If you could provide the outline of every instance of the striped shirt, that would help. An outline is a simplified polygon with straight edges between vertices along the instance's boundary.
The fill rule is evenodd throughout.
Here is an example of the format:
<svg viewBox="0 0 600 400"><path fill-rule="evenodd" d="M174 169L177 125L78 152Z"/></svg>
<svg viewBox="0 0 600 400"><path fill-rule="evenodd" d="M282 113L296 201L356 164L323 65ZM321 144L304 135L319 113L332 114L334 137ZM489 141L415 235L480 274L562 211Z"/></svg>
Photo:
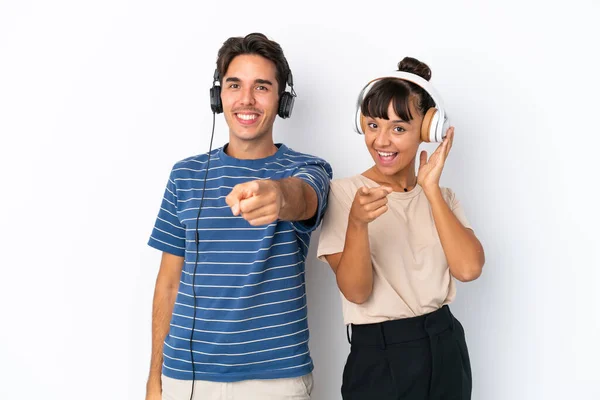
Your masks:
<svg viewBox="0 0 600 400"><path fill-rule="evenodd" d="M190 157L175 164L169 178L160 210L148 244L156 249L186 258L167 336L163 348L163 374L174 379L195 379L228 382L251 379L264 379L302 376L312 371L313 366L308 347L307 305L305 287L305 263L311 232L319 225L326 206L332 170L327 162L317 157L296 152L283 144L278 144L278 151L270 157L254 160L243 160L229 157L222 148L211 151L203 203L198 225L198 247L196 243L196 224L207 165L207 154ZM302 222L277 221L263 226L252 226L240 216L234 216L224 200L236 184L259 179L281 179L294 176L305 181L315 190L318 198L318 211L315 218ZM193 327L195 305L195 323Z"/></svg>

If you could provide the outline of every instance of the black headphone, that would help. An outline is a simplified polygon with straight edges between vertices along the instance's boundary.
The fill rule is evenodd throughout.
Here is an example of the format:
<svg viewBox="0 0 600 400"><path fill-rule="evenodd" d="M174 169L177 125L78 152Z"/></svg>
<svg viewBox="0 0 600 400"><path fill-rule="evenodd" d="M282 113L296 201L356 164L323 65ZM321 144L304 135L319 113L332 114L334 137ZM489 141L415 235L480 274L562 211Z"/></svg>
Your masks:
<svg viewBox="0 0 600 400"><path fill-rule="evenodd" d="M278 114L283 119L291 117L296 94L293 87L293 79L291 71L288 70L287 84L290 88L290 92L285 91L281 94L279 99ZM223 112L223 108L221 98L221 87L219 81L219 76L218 69L215 69L213 80L213 85L210 91L210 103L212 112L217 114Z"/></svg>

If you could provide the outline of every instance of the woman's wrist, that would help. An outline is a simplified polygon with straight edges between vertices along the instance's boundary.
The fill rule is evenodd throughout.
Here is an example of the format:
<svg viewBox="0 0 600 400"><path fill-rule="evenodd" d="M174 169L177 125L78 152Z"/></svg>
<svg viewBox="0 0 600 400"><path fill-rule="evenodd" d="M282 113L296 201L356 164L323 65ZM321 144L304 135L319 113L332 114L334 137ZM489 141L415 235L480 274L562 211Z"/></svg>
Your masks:
<svg viewBox="0 0 600 400"><path fill-rule="evenodd" d="M422 187L424 192L426 196L430 201L435 198L441 196L441 189L438 183L434 184L431 184L423 186Z"/></svg>

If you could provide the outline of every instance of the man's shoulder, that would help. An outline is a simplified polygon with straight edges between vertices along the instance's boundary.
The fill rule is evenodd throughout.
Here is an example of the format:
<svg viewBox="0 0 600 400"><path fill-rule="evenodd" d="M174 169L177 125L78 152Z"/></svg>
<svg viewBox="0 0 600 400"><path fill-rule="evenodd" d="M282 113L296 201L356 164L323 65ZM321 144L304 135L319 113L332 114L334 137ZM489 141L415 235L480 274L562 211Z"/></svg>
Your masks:
<svg viewBox="0 0 600 400"><path fill-rule="evenodd" d="M206 163L209 157L207 153L202 153L193 155L180 160L175 163L175 166L187 166L199 163ZM218 148L216 149L212 149L210 153L210 159L211 163L218 159L218 152L222 149Z"/></svg>
<svg viewBox="0 0 600 400"><path fill-rule="evenodd" d="M316 155L298 151L290 147L286 147L284 153L283 151L283 156L294 157L298 159L312 160L316 160L324 162L326 162L324 159Z"/></svg>
<svg viewBox="0 0 600 400"><path fill-rule="evenodd" d="M331 165L323 158L319 156L307 153L297 151L289 147L286 147L280 158L286 160L290 163L292 163L299 167L301 166L314 165L321 166L331 177L332 173Z"/></svg>
<svg viewBox="0 0 600 400"><path fill-rule="evenodd" d="M208 153L202 153L198 154L184 158L175 162L172 168L173 172L176 173L180 171L192 170L200 170L206 168L206 164L208 163L209 157ZM210 163L211 165L218 160L218 153L220 149L214 149L210 152Z"/></svg>

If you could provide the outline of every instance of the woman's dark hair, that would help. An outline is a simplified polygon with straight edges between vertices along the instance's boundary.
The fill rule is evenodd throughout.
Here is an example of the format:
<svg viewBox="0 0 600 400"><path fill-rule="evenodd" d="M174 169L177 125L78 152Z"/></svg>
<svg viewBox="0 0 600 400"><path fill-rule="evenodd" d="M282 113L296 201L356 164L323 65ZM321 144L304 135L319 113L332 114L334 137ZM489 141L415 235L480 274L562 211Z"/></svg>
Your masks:
<svg viewBox="0 0 600 400"><path fill-rule="evenodd" d="M276 77L280 94L285 90L289 72L290 72L289 66L281 47L277 42L270 40L262 33L251 33L244 37L232 37L226 40L218 51L217 64L217 68L219 75L219 80L221 81L227 70L231 62L236 56L248 54L259 55L273 62L276 67Z"/></svg>
<svg viewBox="0 0 600 400"><path fill-rule="evenodd" d="M428 109L436 105L430 95L423 89L419 86L409 81L391 77L392 78L384 78L375 83L365 97L361 105L361 113L366 117L389 119L387 111L390 104L392 102L394 111L402 120L409 121L413 119L409 106L411 101L420 113L424 116ZM398 71L402 71L416 74L429 81L431 77L431 70L426 64L412 57L406 57L398 63Z"/></svg>

